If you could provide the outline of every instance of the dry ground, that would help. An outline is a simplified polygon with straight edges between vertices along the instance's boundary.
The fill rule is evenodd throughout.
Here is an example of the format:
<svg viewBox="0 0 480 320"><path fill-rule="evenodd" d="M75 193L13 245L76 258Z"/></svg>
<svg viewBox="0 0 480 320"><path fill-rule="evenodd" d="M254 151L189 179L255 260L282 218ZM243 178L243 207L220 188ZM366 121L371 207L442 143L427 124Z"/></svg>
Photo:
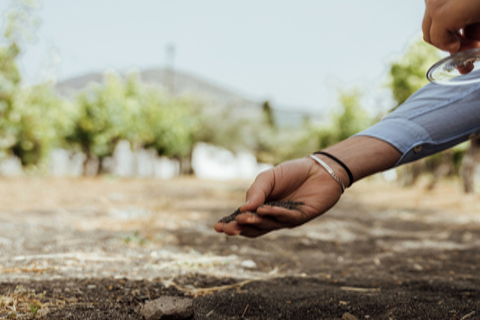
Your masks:
<svg viewBox="0 0 480 320"><path fill-rule="evenodd" d="M31 316L40 305L35 317L57 319L141 319L139 311L143 304L162 295L194 296L194 319L339 319L346 313L362 319L480 319L480 196L461 194L460 184L454 181L442 182L434 191L428 191L420 184L411 190L374 180L360 182L347 192L336 207L327 214L300 228L274 233L259 239L227 238L214 232L211 226L221 217L232 212L242 203L249 181L212 182L186 178L171 180L98 178L79 179L25 177L21 178L0 178L0 318L6 318L16 305L18 317Z"/></svg>

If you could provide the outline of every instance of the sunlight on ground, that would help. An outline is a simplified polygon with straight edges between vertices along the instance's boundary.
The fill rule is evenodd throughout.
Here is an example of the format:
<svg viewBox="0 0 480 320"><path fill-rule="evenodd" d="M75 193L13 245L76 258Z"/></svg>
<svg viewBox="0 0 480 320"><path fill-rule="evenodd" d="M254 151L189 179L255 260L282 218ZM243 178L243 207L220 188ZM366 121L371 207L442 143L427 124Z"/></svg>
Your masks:
<svg viewBox="0 0 480 320"><path fill-rule="evenodd" d="M460 179L447 180L443 180L438 183L433 190L428 190L425 186L429 183L421 178L417 184L412 187L403 187L399 186L394 183L389 183L368 179L365 181L361 181L356 184L349 190L349 194L363 203L384 209L393 208L401 208L407 210L417 209L432 210L441 210L450 211L463 214L476 214L480 217L480 194L465 194L462 189L462 185Z"/></svg>
<svg viewBox="0 0 480 320"><path fill-rule="evenodd" d="M235 277L256 277L261 275L302 273L306 266L301 255L293 249L286 249L295 243L302 248L319 250L315 257L321 261L347 262L352 253L348 250L334 253L327 250L332 243L337 249L357 243L374 243L376 250L382 250L385 257L395 252L428 249L443 250L464 249L476 245L475 225L480 225L480 195L463 195L459 181L442 181L432 190L426 190L422 181L414 187L406 188L373 179L358 182L346 192L339 204L326 215L298 228L276 232L252 241L240 238L228 238L215 232L212 227L219 218L232 212L242 204L251 181L212 181L189 178L167 180L153 179L81 178L22 178L0 178L0 249L4 255L0 259L0 276L6 279L19 279L61 277L127 277L132 278L171 277L179 274L196 273ZM384 257L379 253L375 261ZM317 247L322 242L326 248Z"/></svg>

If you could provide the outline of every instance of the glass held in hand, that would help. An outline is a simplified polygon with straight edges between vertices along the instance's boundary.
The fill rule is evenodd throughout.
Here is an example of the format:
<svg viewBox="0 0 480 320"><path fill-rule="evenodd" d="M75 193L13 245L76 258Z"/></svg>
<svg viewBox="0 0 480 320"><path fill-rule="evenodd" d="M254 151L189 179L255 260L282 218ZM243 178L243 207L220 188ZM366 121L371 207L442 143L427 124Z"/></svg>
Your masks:
<svg viewBox="0 0 480 320"><path fill-rule="evenodd" d="M462 85L480 82L480 48L473 49L462 51L440 60L438 62L431 66L427 73L427 78L430 82L445 85Z"/></svg>

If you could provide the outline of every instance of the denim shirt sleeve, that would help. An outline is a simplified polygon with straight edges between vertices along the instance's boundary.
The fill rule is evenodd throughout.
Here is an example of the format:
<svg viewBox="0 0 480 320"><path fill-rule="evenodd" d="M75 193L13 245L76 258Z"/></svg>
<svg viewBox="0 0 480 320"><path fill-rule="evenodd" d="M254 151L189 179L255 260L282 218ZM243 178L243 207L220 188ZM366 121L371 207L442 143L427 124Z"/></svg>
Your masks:
<svg viewBox="0 0 480 320"><path fill-rule="evenodd" d="M405 164L439 152L480 135L480 83L465 85L449 86L434 84L428 84L416 92L403 104L375 125L357 134L374 137L389 143L399 150L403 154L395 166Z"/></svg>

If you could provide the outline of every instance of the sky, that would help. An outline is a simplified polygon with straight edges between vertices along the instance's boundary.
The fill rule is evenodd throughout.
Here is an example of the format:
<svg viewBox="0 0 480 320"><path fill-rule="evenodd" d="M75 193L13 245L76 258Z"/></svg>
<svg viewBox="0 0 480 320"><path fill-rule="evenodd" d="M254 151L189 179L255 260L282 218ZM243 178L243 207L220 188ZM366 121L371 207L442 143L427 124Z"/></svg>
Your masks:
<svg viewBox="0 0 480 320"><path fill-rule="evenodd" d="M26 47L20 63L25 80L33 82L42 80L46 74L61 80L91 72L102 72L108 70L125 71L173 64L175 69L195 75L256 100L270 100L273 106L320 112L329 107L335 99L337 88L359 87L363 91L372 94L385 82L389 63L403 54L412 38L420 34L424 7L424 0L365 0L361 1L347 0L324 1L319 0L83 0L43 0L36 14L41 20L36 41ZM4 15L12 0L0 0L3 27ZM174 54L167 54L169 46L174 48Z"/></svg>

